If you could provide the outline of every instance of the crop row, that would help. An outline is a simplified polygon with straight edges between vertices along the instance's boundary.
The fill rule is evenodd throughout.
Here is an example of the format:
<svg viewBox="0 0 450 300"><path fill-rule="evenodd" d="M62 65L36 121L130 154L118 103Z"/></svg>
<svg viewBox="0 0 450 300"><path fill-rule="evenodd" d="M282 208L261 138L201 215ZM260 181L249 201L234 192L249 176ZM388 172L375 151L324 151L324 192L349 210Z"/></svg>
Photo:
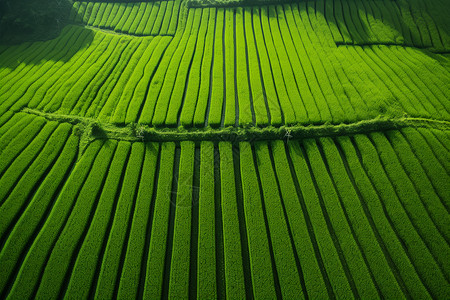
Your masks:
<svg viewBox="0 0 450 300"><path fill-rule="evenodd" d="M308 0L300 4L302 10L306 11L306 18L310 20L314 28L321 32L323 40L334 41L337 45L348 44L362 45L371 44L383 44L412 46L422 48L427 48L432 51L441 52L450 52L450 37L446 29L448 25L448 11L450 7L447 1L439 0L330 0ZM228 7L273 4L285 5L296 1L284 0L187 0L188 7Z"/></svg>
<svg viewBox="0 0 450 300"><path fill-rule="evenodd" d="M444 11L450 8L449 4L439 0L426 1L422 0L415 0L411 1L403 0L392 1L390 0L374 1L340 0L326 1L320 0L318 1L309 1L307 5L310 18L314 18L313 12L328 22L334 41L339 44L393 44L418 47L419 48L428 48L433 51L446 52L450 51L450 36L446 29L448 25Z"/></svg>
<svg viewBox="0 0 450 300"><path fill-rule="evenodd" d="M293 4L257 7L181 9L179 28L174 36L136 37L117 35L75 26L67 26L58 39L13 47L1 53L0 58L6 65L0 69L0 116L11 109L16 111L25 106L48 112L98 118L102 121L119 124L140 123L155 126L183 127L268 125L297 124L347 123L384 116L393 117L409 116L448 120L450 116L448 81L450 74L443 63L412 47L377 45L356 46L352 45L335 46L332 40L323 38L329 28L317 17L312 19L305 6L309 1Z"/></svg>
<svg viewBox="0 0 450 300"><path fill-rule="evenodd" d="M304 124L324 122L330 120L335 123L348 122L384 115L401 115L404 111L410 115L448 119L448 101L449 91L444 82L448 80L449 73L443 68L415 49L380 45L360 47L342 47L330 49L328 42L323 41L313 26L304 17L303 3L295 5L226 9L220 8L190 9L186 25L177 50L170 53L167 70L161 70L161 74L151 86L138 121L145 124L173 126L182 125L186 127L245 125L272 125L300 123ZM431 75L432 69L431 64L440 69L437 76ZM123 120L112 120L119 123Z"/></svg>
<svg viewBox="0 0 450 300"><path fill-rule="evenodd" d="M0 119L0 265L0 293L2 298L53 298L58 297L81 298L178 297L219 295L234 298L254 297L313 298L329 297L346 298L404 298L449 298L450 219L447 213L450 207L450 158L448 131L407 128L391 131L312 139L231 143L191 142L142 143L111 140L94 140L78 157L78 136L71 134L71 124L58 123L23 113L3 115Z"/></svg>
<svg viewBox="0 0 450 300"><path fill-rule="evenodd" d="M83 23L92 26L116 31L117 32L139 36L174 35L177 27L181 3L181 0L175 0L173 1L130 2L119 3L113 2L74 2L70 16L70 20L76 23Z"/></svg>

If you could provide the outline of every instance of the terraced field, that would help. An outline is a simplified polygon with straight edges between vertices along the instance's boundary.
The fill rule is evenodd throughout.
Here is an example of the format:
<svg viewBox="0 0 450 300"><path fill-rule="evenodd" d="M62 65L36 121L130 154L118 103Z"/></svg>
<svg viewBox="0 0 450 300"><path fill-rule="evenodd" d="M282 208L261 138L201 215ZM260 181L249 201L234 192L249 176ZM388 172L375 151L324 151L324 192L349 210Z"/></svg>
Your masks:
<svg viewBox="0 0 450 300"><path fill-rule="evenodd" d="M292 2L269 2L169 0L165 1L110 1L74 2L70 16L71 22L55 40L0 47L0 299L96 298L100 299L167 298L291 299L304 298L327 298L450 299L450 22L450 2L442 0L300 0Z"/></svg>

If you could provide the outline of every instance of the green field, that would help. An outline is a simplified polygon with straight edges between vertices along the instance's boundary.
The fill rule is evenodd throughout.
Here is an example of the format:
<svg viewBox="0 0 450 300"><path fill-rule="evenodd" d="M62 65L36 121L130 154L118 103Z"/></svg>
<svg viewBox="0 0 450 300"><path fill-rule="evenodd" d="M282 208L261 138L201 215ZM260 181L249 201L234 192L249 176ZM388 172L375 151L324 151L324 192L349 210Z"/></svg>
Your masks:
<svg viewBox="0 0 450 300"><path fill-rule="evenodd" d="M206 0L118 1L74 1L68 23L56 39L0 46L0 299L116 299L186 299L275 299L352 299L407 299L450 299L450 4L448 0Z"/></svg>

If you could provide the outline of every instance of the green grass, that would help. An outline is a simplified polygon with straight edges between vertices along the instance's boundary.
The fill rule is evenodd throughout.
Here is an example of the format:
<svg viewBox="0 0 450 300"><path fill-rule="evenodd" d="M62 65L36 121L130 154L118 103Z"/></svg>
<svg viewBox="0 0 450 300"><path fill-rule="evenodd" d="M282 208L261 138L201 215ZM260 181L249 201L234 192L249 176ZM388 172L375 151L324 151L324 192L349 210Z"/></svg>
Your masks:
<svg viewBox="0 0 450 300"><path fill-rule="evenodd" d="M277 298L449 299L450 221L450 90L448 4L443 0L407 0L221 1L166 0L160 1L74 1L70 22L54 40L0 46L0 299L48 298L186 298L210 299Z"/></svg>

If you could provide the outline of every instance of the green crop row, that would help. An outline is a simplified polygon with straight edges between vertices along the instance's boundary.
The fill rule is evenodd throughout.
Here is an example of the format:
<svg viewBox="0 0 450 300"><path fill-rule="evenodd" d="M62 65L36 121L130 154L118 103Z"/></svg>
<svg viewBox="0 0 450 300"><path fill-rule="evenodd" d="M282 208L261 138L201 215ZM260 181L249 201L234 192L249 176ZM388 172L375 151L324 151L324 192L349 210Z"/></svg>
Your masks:
<svg viewBox="0 0 450 300"><path fill-rule="evenodd" d="M94 279L97 275L97 268L103 255L107 237L111 228L109 224L117 206L117 196L121 190L120 186L122 174L125 172L125 168L129 155L131 144L126 142L119 142L115 150L101 194L98 200L98 204L89 227L79 251L73 266L73 270L70 270L71 274L65 294L71 297L88 297L91 290L96 288L92 286Z"/></svg>
<svg viewBox="0 0 450 300"><path fill-rule="evenodd" d="M116 282L120 279L121 270L123 267L122 262L127 250L126 246L128 243L132 217L136 205L135 198L142 171L142 165L144 158L145 151L144 144L135 142L132 146L128 164L125 172L120 195L117 204L115 213L113 217L113 222L108 236L108 240L104 252L102 260L96 288L95 296L99 298L112 298L117 288Z"/></svg>
<svg viewBox="0 0 450 300"><path fill-rule="evenodd" d="M63 147L68 137L72 125L65 123L57 127L53 133L49 137L45 135L47 128L44 126L41 131L36 137L36 140L47 140L42 150L28 166L18 163L25 160L24 156L33 154L27 148L22 152L10 166L11 170L15 168L17 173L21 171L21 178L15 183L13 189L9 188L8 183L2 180L2 192L0 196L0 214L2 217L0 223L0 236L4 236L7 230L12 224L13 220L17 219L21 210L28 205L27 200L32 192L33 188L46 171L50 169L60 151ZM14 179L15 175L7 170L2 178ZM29 147L36 147L39 151L39 145L34 141L29 143ZM8 188L10 192L7 198Z"/></svg>
<svg viewBox="0 0 450 300"><path fill-rule="evenodd" d="M36 193L26 198L28 202L21 215L16 218L16 222L8 235L3 235L7 237L0 253L0 260L2 267L2 273L0 281L0 290L3 290L11 277L14 276L14 271L20 260L22 253L26 253L29 244L35 238L35 234L39 232L46 217L46 211L51 209L53 200L57 197L57 191L64 179L65 174L69 171L74 162L77 153L78 141L78 137L71 135L67 141L62 151L48 173L44 173L41 178L43 179L36 191Z"/></svg>
<svg viewBox="0 0 450 300"><path fill-rule="evenodd" d="M449 135L447 131L408 128L375 133L313 139L232 144L228 142L202 142L197 149L193 141L182 141L177 151L175 143L150 143L115 141L93 141L77 161L78 137L70 135L71 125L44 121L39 117L27 117L19 113L1 126L2 140L11 130L19 128L35 137L27 140L21 133L7 143L1 155L10 162L0 176L2 199L0 206L0 230L2 274L0 278L0 294L10 297L100 297L186 297L195 293L199 298L224 293L229 298L257 297L270 295L290 298L298 296L350 298L354 297L419 298L429 297L446 298L450 293L447 285L449 248L449 218L445 212L448 208ZM26 139L17 150L13 151L17 139Z"/></svg>
<svg viewBox="0 0 450 300"><path fill-rule="evenodd" d="M5 201L12 188L14 188L17 181L23 177L23 173L36 158L40 151L44 146L51 135L58 125L58 122L49 122L42 127L42 122L30 123L31 134L33 131L33 127L35 127L36 137L27 143L26 147L21 143L16 143L12 142L9 146L2 154L6 156L10 153L13 155L4 160L6 164L2 165L0 182L2 187L0 190L0 205L5 205Z"/></svg>
<svg viewBox="0 0 450 300"><path fill-rule="evenodd" d="M313 3L303 3L244 8L213 9L181 9L178 33L174 37L142 38L115 35L75 26L66 27L59 38L51 41L35 43L24 48L15 55L6 51L8 64L13 64L24 55L30 56L12 70L8 67L0 69L7 76L1 79L0 116L11 109L15 111L27 106L48 112L82 115L120 124L136 122L158 126L214 126L253 125L310 124L352 122L384 116L401 116L405 114L416 117L432 117L445 120L450 116L448 100L450 90L445 83L449 80L449 74L440 63L417 49L382 45L337 47L329 43L324 22L319 16L311 14ZM317 6L320 10L325 3L317 1ZM37 64L29 64L30 60L40 60ZM142 6L136 6L138 15Z"/></svg>
<svg viewBox="0 0 450 300"><path fill-rule="evenodd" d="M57 242L53 245L51 253L47 260L45 268L41 276L41 282L36 293L36 297L49 298L57 297L60 293L62 287L65 282L66 277L70 269L71 258L76 257L79 248L77 246L82 242L85 235L84 229L90 225L91 220L90 216L92 211L96 211L98 197L102 188L103 183L107 175L108 169L117 144L117 141L107 141L103 145L78 195L75 204L71 209L70 215L59 233Z"/></svg>
<svg viewBox="0 0 450 300"><path fill-rule="evenodd" d="M160 1L119 3L111 2L82 2L78 1L74 2L70 15L70 20L76 23L82 22L88 25L133 35L142 36L153 35L174 35L177 27L179 10L181 5L182 0L176 0L172 1Z"/></svg>
<svg viewBox="0 0 450 300"><path fill-rule="evenodd" d="M38 287L42 273L45 269L47 258L51 252L51 250L57 242L61 232L69 217L76 199L103 143L102 141L96 141L89 146L84 154L78 162L65 183L42 227L35 238L30 243L22 262L17 271L17 275L9 293L9 297L20 298L26 298L31 297Z"/></svg>
<svg viewBox="0 0 450 300"><path fill-rule="evenodd" d="M145 276L143 296L146 298L161 298L162 294L163 279L165 268L165 261L167 246L167 241L169 226L169 219L171 207L172 191L172 184L174 165L175 147L175 143L165 143L161 145L160 166L156 188L156 192L153 217L151 225L150 242L148 252L148 257L145 257L143 262L146 272L140 276Z"/></svg>
<svg viewBox="0 0 450 300"><path fill-rule="evenodd" d="M182 96L179 92L177 98L171 100L168 111L166 122L167 125L172 126L177 125L180 107L184 101L183 105L186 108L181 112L180 119L180 123L183 125L187 125L192 124L193 119L196 108L205 97L204 95L200 96L200 84L205 85L205 78L208 82L208 88L207 92L209 93L209 68L206 67L207 63L202 63L203 57L206 59L207 54L210 53L209 57L211 57L212 44L206 44L206 34L208 34L209 43L214 33L215 10L206 9L202 15L202 25L199 30L198 37L195 47L196 51L192 59L192 66L189 72L189 76L187 79L189 83L186 90Z"/></svg>
<svg viewBox="0 0 450 300"><path fill-rule="evenodd" d="M191 236L192 209L193 205L192 199L193 189L194 158L195 144L190 141L184 141L180 143L181 151L178 176L174 182L172 193L176 194L171 198L176 200L170 204L174 206L175 212L173 223L173 238L172 242L170 270L169 279L168 298L187 298L189 294L190 278ZM195 281L193 284L197 284Z"/></svg>
<svg viewBox="0 0 450 300"><path fill-rule="evenodd" d="M409 1L405 0L393 1L389 0L371 1L346 0L317 0L313 1L302 1L292 4L303 6L306 13L305 17L310 20L316 31L324 34L320 36L328 43L363 45L372 44L392 44L419 47L441 52L449 50L450 38L446 28L448 24L445 18L446 14L442 12L448 8L448 4L437 0L430 1L420 0ZM192 7L232 7L246 5L290 5L296 1L282 0L256 0L252 1L236 0L214 0L210 1L198 0L189 0L187 6Z"/></svg>
<svg viewBox="0 0 450 300"><path fill-rule="evenodd" d="M214 163L214 144L211 142L202 142L200 152L200 180L198 206L198 234L197 283L197 294L198 298L217 298L216 272L218 263L216 260L216 216L215 202L218 198L215 194L215 182L211 180L214 176L215 167Z"/></svg>
<svg viewBox="0 0 450 300"><path fill-rule="evenodd" d="M176 80L173 85L174 90L171 95L166 111L162 110L162 115L166 115L167 112L164 123L169 126L176 126L178 121L179 111L185 96L188 97L188 92L184 88L188 79L193 89L198 89L200 78L199 72L192 68L189 71L189 65L193 65L199 68L201 68L204 45L205 45L205 39L208 26L210 23L208 22L210 13L209 9L204 10L197 10L199 15L201 13L201 19L194 19L193 30L191 30L189 39L186 45L186 49L183 54L176 77ZM162 125L156 114L155 116L153 125ZM189 95L194 100L197 98L193 95ZM158 105L156 108L155 114L158 113Z"/></svg>
<svg viewBox="0 0 450 300"><path fill-rule="evenodd" d="M155 143L150 143L145 145L145 156L139 185L139 189L137 194L130 232L127 249L120 279L120 284L118 290L118 298L125 298L132 297L136 298L138 295L141 273L141 265L145 247L148 242L147 228L151 219L151 215L152 197L154 189L155 175L159 149L159 145Z"/></svg>

